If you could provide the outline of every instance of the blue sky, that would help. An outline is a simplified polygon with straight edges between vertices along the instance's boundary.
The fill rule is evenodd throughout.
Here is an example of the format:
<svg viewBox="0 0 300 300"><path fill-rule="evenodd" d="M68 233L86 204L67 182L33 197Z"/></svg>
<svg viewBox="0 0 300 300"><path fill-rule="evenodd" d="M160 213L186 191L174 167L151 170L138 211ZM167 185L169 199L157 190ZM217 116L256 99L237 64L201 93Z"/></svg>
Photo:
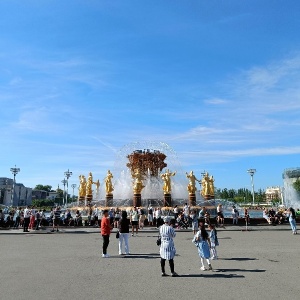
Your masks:
<svg viewBox="0 0 300 300"><path fill-rule="evenodd" d="M176 153L182 169L188 172L192 169L197 177L205 170L215 177L215 185L220 188L252 188L247 168L255 168L257 172L254 177L255 189L278 185L282 186L282 173L285 168L299 167L300 141L300 1L234 1L119 0L113 1L24 1L2 0L0 4L0 123L1 127L0 176L11 177L10 170L15 164L22 169L16 180L32 188L37 184L49 184L56 188L68 167L73 173L69 183L78 183L78 176L92 171L95 179L102 180L108 169L113 169L118 151L125 145L138 141L160 141L168 144Z"/></svg>

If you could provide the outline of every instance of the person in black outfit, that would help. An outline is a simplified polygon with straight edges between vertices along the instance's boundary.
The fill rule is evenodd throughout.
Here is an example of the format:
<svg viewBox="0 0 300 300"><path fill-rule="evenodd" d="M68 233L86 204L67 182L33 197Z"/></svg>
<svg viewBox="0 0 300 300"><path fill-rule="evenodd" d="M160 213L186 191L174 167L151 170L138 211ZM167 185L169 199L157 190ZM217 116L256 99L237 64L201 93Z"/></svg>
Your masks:
<svg viewBox="0 0 300 300"><path fill-rule="evenodd" d="M119 227L119 255L128 254L130 254L129 249L128 239L129 237L129 227L130 221L127 217L127 213L126 211L122 211L121 216L121 220L120 218L118 229ZM122 251L122 248L123 242L124 240L125 252Z"/></svg>

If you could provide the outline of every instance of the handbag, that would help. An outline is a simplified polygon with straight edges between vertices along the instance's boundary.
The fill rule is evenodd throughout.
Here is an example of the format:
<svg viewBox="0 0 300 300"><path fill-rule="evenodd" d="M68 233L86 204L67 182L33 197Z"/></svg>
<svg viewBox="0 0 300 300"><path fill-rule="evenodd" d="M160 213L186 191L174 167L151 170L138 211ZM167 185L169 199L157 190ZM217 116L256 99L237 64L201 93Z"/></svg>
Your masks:
<svg viewBox="0 0 300 300"><path fill-rule="evenodd" d="M156 242L157 246L160 246L161 244L161 237L159 236Z"/></svg>
<svg viewBox="0 0 300 300"><path fill-rule="evenodd" d="M116 233L116 237L118 240L119 236L119 231L117 231Z"/></svg>

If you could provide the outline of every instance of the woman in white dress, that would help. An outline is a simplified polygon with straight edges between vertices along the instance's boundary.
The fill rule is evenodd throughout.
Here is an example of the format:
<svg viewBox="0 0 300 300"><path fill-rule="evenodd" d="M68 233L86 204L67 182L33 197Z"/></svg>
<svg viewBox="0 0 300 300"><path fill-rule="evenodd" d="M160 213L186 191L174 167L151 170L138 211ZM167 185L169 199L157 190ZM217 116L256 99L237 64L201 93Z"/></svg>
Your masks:
<svg viewBox="0 0 300 300"><path fill-rule="evenodd" d="M176 253L176 249L175 248L173 239L176 235L173 225L170 225L170 219L167 215L165 218L164 216L164 223L159 229L161 240L160 251L162 276L168 276L165 272L165 261L169 259L169 264L171 272L171 277L175 277L179 275L174 271L174 257Z"/></svg>

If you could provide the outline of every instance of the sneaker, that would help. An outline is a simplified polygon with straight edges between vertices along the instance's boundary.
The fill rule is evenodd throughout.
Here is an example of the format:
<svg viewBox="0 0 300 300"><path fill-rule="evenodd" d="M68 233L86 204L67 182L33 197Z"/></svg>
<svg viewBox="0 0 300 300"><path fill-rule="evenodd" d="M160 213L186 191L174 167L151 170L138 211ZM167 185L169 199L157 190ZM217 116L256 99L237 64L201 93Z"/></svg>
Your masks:
<svg viewBox="0 0 300 300"><path fill-rule="evenodd" d="M174 277L178 277L178 274L175 272L173 272L171 276Z"/></svg>
<svg viewBox="0 0 300 300"><path fill-rule="evenodd" d="M161 276L163 277L170 276L164 272L162 272Z"/></svg>
<svg viewBox="0 0 300 300"><path fill-rule="evenodd" d="M108 258L111 257L107 254L102 254L102 257L104 258Z"/></svg>
<svg viewBox="0 0 300 300"><path fill-rule="evenodd" d="M54 232L54 230L51 230L51 232Z"/></svg>
<svg viewBox="0 0 300 300"><path fill-rule="evenodd" d="M207 270L206 269L203 265L200 269L203 271Z"/></svg>
<svg viewBox="0 0 300 300"><path fill-rule="evenodd" d="M210 263L208 266L209 271L210 270L212 270L212 267Z"/></svg>
<svg viewBox="0 0 300 300"><path fill-rule="evenodd" d="M134 236L134 234L131 234L131 236Z"/></svg>

